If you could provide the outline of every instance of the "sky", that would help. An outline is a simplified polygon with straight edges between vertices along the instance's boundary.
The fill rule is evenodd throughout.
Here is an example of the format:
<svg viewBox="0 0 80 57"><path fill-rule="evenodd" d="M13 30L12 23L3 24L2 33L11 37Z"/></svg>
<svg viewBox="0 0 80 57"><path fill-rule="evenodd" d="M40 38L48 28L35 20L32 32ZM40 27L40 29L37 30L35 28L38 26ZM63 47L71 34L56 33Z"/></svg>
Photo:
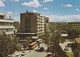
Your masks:
<svg viewBox="0 0 80 57"><path fill-rule="evenodd" d="M14 16L14 20L17 21L21 20L20 19L20 13L26 12L27 10L37 12L41 14L42 15L48 16L49 17L49 21L52 22L80 22L80 0L0 0L0 12L5 12L13 15Z"/></svg>

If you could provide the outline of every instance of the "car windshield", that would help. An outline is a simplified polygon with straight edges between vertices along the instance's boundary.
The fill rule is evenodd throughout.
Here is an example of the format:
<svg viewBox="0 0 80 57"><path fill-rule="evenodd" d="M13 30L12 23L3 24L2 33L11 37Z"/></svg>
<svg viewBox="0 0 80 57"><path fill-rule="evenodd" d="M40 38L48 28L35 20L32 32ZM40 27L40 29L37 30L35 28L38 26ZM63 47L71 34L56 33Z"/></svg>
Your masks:
<svg viewBox="0 0 80 57"><path fill-rule="evenodd" d="M46 56L51 56L51 54L49 54Z"/></svg>
<svg viewBox="0 0 80 57"><path fill-rule="evenodd" d="M26 53L24 51L21 53Z"/></svg>

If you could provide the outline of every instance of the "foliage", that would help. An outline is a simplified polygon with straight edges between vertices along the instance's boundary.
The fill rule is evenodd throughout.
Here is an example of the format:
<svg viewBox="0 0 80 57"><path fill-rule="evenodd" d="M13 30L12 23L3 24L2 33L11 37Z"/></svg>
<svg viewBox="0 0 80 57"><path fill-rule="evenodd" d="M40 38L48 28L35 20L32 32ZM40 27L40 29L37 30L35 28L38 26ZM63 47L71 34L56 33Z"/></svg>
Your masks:
<svg viewBox="0 0 80 57"><path fill-rule="evenodd" d="M5 35L0 35L0 52L3 56L4 54L4 57L5 57L9 56L7 55L13 53L16 49L16 44L15 39L11 39L9 36Z"/></svg>
<svg viewBox="0 0 80 57"><path fill-rule="evenodd" d="M68 57L64 51L62 49L58 43L57 43L55 44L54 44L53 48L55 53L55 57Z"/></svg>
<svg viewBox="0 0 80 57"><path fill-rule="evenodd" d="M0 52L0 57L5 57L1 54Z"/></svg>
<svg viewBox="0 0 80 57"><path fill-rule="evenodd" d="M25 48L29 45L27 44L28 42L27 41L23 42L22 43L23 47Z"/></svg>
<svg viewBox="0 0 80 57"><path fill-rule="evenodd" d="M60 43L64 43L65 42L65 38L61 37L59 40Z"/></svg>
<svg viewBox="0 0 80 57"><path fill-rule="evenodd" d="M78 37L78 32L73 29L69 29L68 32L68 38L74 38Z"/></svg>

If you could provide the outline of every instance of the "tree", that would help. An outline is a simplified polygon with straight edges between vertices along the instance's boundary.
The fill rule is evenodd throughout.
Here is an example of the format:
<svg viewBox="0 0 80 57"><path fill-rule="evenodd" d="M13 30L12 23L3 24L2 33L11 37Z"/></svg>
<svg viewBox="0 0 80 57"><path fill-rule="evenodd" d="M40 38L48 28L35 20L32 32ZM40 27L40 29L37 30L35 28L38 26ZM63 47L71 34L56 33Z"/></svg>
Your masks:
<svg viewBox="0 0 80 57"><path fill-rule="evenodd" d="M79 33L73 29L69 29L68 32L68 38L74 38L78 37L78 35Z"/></svg>
<svg viewBox="0 0 80 57"><path fill-rule="evenodd" d="M49 32L53 35L51 35L51 39L53 43L53 44L58 43L59 43L59 41L61 37L61 31L58 31L60 30L53 28L52 30L50 27L50 31L52 32Z"/></svg>
<svg viewBox="0 0 80 57"><path fill-rule="evenodd" d="M39 38L43 39L45 42L45 44L48 44L50 34L49 36L49 32L46 31L43 35L39 36Z"/></svg>
<svg viewBox="0 0 80 57"><path fill-rule="evenodd" d="M7 55L13 53L16 49L16 44L15 39L12 39L8 36L4 34L2 35L0 35L0 53L5 57L9 56Z"/></svg>
<svg viewBox="0 0 80 57"><path fill-rule="evenodd" d="M5 57L1 54L0 52L0 57Z"/></svg>
<svg viewBox="0 0 80 57"><path fill-rule="evenodd" d="M22 42L23 47L25 48L30 44L26 44L29 42L26 41L24 42Z"/></svg>

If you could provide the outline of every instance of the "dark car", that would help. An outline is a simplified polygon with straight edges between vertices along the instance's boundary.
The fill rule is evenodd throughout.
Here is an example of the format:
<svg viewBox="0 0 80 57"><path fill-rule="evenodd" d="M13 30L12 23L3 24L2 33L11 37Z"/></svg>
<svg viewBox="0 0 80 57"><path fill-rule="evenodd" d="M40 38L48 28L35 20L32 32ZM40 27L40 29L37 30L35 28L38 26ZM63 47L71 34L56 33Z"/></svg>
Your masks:
<svg viewBox="0 0 80 57"><path fill-rule="evenodd" d="M70 43L66 45L69 47L71 47L73 45Z"/></svg>
<svg viewBox="0 0 80 57"><path fill-rule="evenodd" d="M46 51L44 49L44 47L39 47L41 48L34 50L40 52Z"/></svg>
<svg viewBox="0 0 80 57"><path fill-rule="evenodd" d="M39 47L41 48L37 51L42 52L44 51L44 47Z"/></svg>

